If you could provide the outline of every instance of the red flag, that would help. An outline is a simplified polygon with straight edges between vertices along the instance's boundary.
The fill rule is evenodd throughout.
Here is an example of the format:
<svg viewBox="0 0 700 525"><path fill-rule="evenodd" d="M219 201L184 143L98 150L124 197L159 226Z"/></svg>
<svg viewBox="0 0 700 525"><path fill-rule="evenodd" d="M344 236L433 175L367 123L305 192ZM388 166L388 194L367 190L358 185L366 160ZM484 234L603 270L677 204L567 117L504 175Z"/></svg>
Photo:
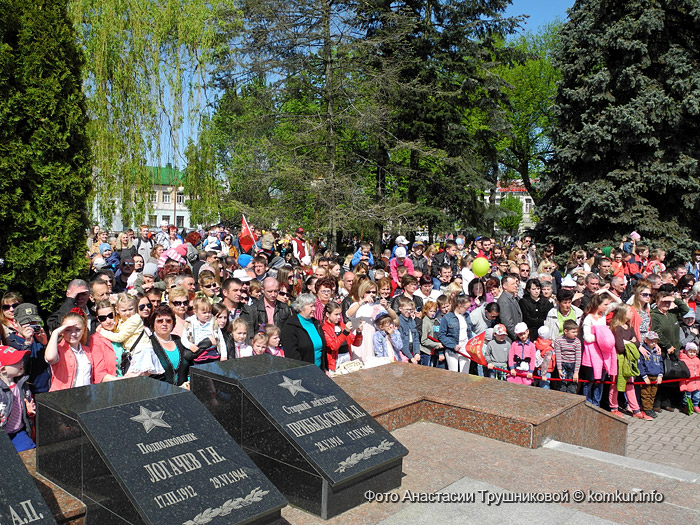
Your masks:
<svg viewBox="0 0 700 525"><path fill-rule="evenodd" d="M242 217L241 232L240 236L239 243L244 252L248 252L254 245L257 240L253 232L250 228L244 215Z"/></svg>
<svg viewBox="0 0 700 525"><path fill-rule="evenodd" d="M485 332L482 333L469 340L465 346L464 351L459 351L458 353L480 365L488 365L483 353L483 347L485 339Z"/></svg>

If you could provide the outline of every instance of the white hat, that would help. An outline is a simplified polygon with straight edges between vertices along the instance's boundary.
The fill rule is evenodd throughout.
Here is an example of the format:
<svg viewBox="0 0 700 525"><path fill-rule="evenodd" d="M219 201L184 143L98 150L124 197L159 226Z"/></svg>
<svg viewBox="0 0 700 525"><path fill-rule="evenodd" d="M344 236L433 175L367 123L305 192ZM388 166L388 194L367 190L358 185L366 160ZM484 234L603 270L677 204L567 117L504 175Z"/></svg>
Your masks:
<svg viewBox="0 0 700 525"><path fill-rule="evenodd" d="M538 334L539 338L545 339L549 339L550 337L550 331L549 327L545 326L541 326L538 330Z"/></svg>
<svg viewBox="0 0 700 525"><path fill-rule="evenodd" d="M301 263L306 266L309 266L311 263L311 257L308 255L306 255L301 258Z"/></svg>
<svg viewBox="0 0 700 525"><path fill-rule="evenodd" d="M395 241L395 244L399 245L408 245L408 240L403 236L398 236Z"/></svg>
<svg viewBox="0 0 700 525"><path fill-rule="evenodd" d="M561 284L562 287L573 287L577 286L577 282L571 277L567 275L562 281Z"/></svg>
<svg viewBox="0 0 700 525"><path fill-rule="evenodd" d="M162 220L160 224L162 228L162 226L169 226L169 221L165 220Z"/></svg>
<svg viewBox="0 0 700 525"><path fill-rule="evenodd" d="M245 270L235 270L233 273L233 278L236 278L243 282L247 282L251 280L253 279L251 278Z"/></svg>
<svg viewBox="0 0 700 525"><path fill-rule="evenodd" d="M406 256L406 249L403 247L397 247L395 251L395 257L400 258L405 258Z"/></svg>
<svg viewBox="0 0 700 525"><path fill-rule="evenodd" d="M515 326L514 330L515 334L520 334L525 332L528 331L528 327L525 322L520 322L515 325Z"/></svg>

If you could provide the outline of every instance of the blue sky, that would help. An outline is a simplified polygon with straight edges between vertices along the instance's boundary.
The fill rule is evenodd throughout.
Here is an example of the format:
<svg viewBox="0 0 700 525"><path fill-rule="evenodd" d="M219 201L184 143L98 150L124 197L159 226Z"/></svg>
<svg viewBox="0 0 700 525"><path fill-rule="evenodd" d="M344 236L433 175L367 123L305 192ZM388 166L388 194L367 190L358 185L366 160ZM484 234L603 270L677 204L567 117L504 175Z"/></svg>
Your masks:
<svg viewBox="0 0 700 525"><path fill-rule="evenodd" d="M566 20L566 10L574 5L574 0L512 0L512 4L505 12L506 16L512 16L524 14L530 17L525 21L523 30L535 32L540 26L554 21L557 17L564 21Z"/></svg>

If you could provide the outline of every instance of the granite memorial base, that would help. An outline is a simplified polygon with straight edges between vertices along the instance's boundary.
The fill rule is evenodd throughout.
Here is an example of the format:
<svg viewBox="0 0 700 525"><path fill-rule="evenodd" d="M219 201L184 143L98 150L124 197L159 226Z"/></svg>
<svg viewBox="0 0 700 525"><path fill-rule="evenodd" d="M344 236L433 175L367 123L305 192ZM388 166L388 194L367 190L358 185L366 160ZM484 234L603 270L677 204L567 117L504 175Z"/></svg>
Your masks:
<svg viewBox="0 0 700 525"><path fill-rule="evenodd" d="M402 458L409 452L351 398L317 367L308 363L266 355L247 358L207 364L191 368L191 388L193 392L293 505L326 519L366 502L365 491L384 492L401 486Z"/></svg>
<svg viewBox="0 0 700 525"><path fill-rule="evenodd" d="M190 392L149 378L136 378L37 395L37 471L85 503L87 507L87 524L176 524L191 525L245 523L267 523L279 519L281 510L288 502Z"/></svg>
<svg viewBox="0 0 700 525"><path fill-rule="evenodd" d="M56 524L54 517L40 493L34 478L29 474L10 439L5 432L0 430L0 456L2 460L2 475L0 475L0 524L24 525L29 524L43 525Z"/></svg>
<svg viewBox="0 0 700 525"><path fill-rule="evenodd" d="M384 366L366 369L350 374L334 377L339 386L390 432L419 421L428 421L528 448L539 448L550 439L625 456L628 423L599 408L587 403L583 396L516 384L498 380L405 363L393 363Z"/></svg>

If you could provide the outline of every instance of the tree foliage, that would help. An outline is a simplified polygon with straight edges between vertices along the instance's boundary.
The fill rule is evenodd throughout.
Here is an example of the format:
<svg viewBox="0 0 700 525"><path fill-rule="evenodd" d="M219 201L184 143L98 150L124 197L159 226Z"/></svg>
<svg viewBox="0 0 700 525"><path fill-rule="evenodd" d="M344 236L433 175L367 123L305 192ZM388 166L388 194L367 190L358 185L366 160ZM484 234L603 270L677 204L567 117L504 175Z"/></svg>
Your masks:
<svg viewBox="0 0 700 525"><path fill-rule="evenodd" d="M502 111L504 83L494 73L497 63L511 59L511 48L495 44L516 27L517 19L500 18L506 1L471 2L433 1L388 3L365 0L358 2L313 1L242 2L243 30L222 33L231 44L216 73L217 86L226 90L210 123L216 142L211 158L225 181L228 213L244 211L270 223L278 222L282 226L300 224L332 234L340 229L359 231L399 229L426 223L442 228L480 229L486 224L481 191L494 184L498 168L498 152L493 146L494 138L507 127ZM235 22L221 21L221 27L235 27ZM484 183L487 172L494 180Z"/></svg>
<svg viewBox="0 0 700 525"><path fill-rule="evenodd" d="M6 260L0 274L0 288L19 291L27 301L36 301L47 310L53 306L69 281L86 268L85 238L87 199L91 187L90 153L86 136L85 100L81 87L81 55L75 44L76 35L67 17L65 0L10 0L3 2L0 29L0 219L4 232L0 237L0 256Z"/></svg>
<svg viewBox="0 0 700 525"><path fill-rule="evenodd" d="M700 230L697 218L697 202L700 191L700 49L697 29L700 25L700 7L695 0L674 0L662 3L646 0L615 2L604 0L578 0L570 12L570 18L561 31L561 48L555 55L555 63L563 72L556 105L558 124L555 134L557 147L545 197L540 226L559 247L584 246L602 241L613 242L635 229L646 239L669 250L675 260L687 259Z"/></svg>
<svg viewBox="0 0 700 525"><path fill-rule="evenodd" d="M533 182L539 180L547 168L553 153L552 131L555 124L554 105L560 73L552 63L552 54L558 46L561 23L556 22L542 27L537 33L527 33L514 40L513 45L523 54L523 59L498 68L498 74L509 85L506 89L507 103L505 107L506 117L511 127L509 132L504 136L501 162L506 169L506 177L521 179L526 189L534 200L538 202L538 192Z"/></svg>
<svg viewBox="0 0 700 525"><path fill-rule="evenodd" d="M87 96L90 119L88 130L94 157L94 194L100 214L108 220L119 210L124 224L141 223L148 204L152 185L146 164L159 165L164 157L175 166L184 163L184 144L195 135L208 104L207 86L214 56L221 51L217 46L220 29L216 24L216 12L225 8L234 13L231 0L222 0L214 4L195 0L165 0L161 2L134 0L70 0L70 12L78 32L78 41L87 58L84 74L84 88ZM199 190L199 195L210 196L209 185L199 189L190 182L189 191Z"/></svg>
<svg viewBox="0 0 700 525"><path fill-rule="evenodd" d="M499 228L511 234L515 234L518 230L523 218L523 203L519 198L510 194L508 194L501 199L499 204L501 209L507 213L504 216L498 220Z"/></svg>

